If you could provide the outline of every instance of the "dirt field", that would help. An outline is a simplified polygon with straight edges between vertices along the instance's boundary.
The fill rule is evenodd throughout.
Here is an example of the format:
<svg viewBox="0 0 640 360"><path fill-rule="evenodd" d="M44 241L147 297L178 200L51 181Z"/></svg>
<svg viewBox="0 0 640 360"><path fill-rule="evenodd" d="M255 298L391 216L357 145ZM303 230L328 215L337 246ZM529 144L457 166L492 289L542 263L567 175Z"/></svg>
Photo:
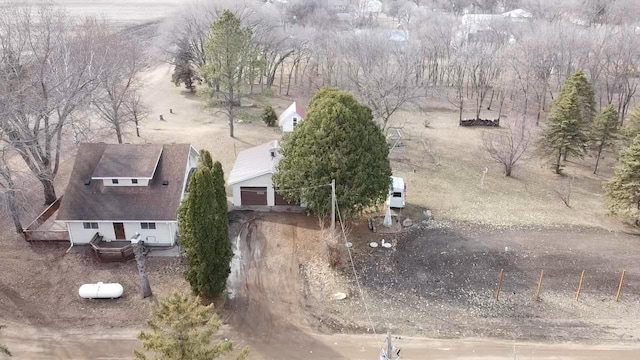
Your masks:
<svg viewBox="0 0 640 360"><path fill-rule="evenodd" d="M354 258L360 273L373 323L377 329L393 328L394 332L441 338L454 338L474 336L524 340L601 342L638 341L640 334L637 323L640 318L640 269L635 255L640 247L639 239L633 236L592 229L575 230L495 230L491 227L465 224L442 223L421 229L413 229L396 235L373 233L363 224L351 230ZM352 280L348 290L354 297L353 301L329 302L330 319L345 319L334 324L334 331L367 331L372 324L363 314L364 305ZM627 271L622 298L618 304L614 300L622 269ZM499 269L506 271L500 301L494 299ZM370 248L367 243L383 239L395 243L392 249ZM587 273L580 302L574 300L582 269ZM541 269L544 274L540 302L533 299ZM353 280L350 267L343 271Z"/></svg>
<svg viewBox="0 0 640 360"><path fill-rule="evenodd" d="M2 243L1 249L2 259L0 266L2 276L0 280L0 318L4 322L17 323L36 327L60 329L71 329L81 326L86 329L139 326L145 322L153 300L140 300L138 292L138 277L135 262L119 263L100 263L93 256L87 247L80 247L65 255L68 245L38 244L29 245L20 241ZM183 268L178 258L151 258L148 263L150 281L155 295L162 297L168 295L175 289L189 290L182 276ZM96 301L87 302L77 296L78 287L85 283L94 283L99 281L121 283L125 289L124 296L118 300Z"/></svg>

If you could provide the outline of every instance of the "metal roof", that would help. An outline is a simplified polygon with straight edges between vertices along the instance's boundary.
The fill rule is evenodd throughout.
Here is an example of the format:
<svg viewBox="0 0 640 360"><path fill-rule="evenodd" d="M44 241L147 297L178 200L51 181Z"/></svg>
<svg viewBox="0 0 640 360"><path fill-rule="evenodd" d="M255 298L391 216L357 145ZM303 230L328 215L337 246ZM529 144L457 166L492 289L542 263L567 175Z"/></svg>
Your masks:
<svg viewBox="0 0 640 360"><path fill-rule="evenodd" d="M231 185L267 174L272 174L276 172L276 168L279 162L282 157L278 150L279 148L278 139L258 146L244 150L239 153L232 170L227 181L228 184ZM275 149L275 157L271 156L271 149Z"/></svg>

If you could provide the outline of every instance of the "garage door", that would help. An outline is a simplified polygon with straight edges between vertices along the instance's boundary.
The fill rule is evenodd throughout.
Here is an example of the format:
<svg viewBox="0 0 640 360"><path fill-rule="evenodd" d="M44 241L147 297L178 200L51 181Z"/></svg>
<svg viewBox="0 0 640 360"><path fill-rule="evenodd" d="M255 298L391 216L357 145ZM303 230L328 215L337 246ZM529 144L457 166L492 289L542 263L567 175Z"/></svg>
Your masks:
<svg viewBox="0 0 640 360"><path fill-rule="evenodd" d="M286 200L286 199L276 192L275 195L275 205L294 205L294 203L291 203Z"/></svg>
<svg viewBox="0 0 640 360"><path fill-rule="evenodd" d="M241 187L241 205L267 205L267 187Z"/></svg>

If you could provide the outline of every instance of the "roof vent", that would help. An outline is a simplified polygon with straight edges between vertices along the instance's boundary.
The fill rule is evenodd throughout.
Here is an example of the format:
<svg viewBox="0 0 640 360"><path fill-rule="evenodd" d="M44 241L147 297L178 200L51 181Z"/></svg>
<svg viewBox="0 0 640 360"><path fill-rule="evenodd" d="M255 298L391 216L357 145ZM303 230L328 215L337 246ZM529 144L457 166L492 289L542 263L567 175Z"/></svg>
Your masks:
<svg viewBox="0 0 640 360"><path fill-rule="evenodd" d="M84 183L85 186L87 186L91 184L91 180L86 180Z"/></svg>
<svg viewBox="0 0 640 360"><path fill-rule="evenodd" d="M162 183L162 185L166 186L170 183L169 182L168 180L164 180Z"/></svg>

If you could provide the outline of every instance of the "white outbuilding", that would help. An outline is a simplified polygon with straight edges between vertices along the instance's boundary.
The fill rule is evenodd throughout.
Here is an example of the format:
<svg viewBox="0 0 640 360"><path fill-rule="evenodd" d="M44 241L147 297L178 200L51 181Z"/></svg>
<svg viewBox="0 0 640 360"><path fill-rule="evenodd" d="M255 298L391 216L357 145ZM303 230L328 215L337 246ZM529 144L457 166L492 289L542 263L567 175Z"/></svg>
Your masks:
<svg viewBox="0 0 640 360"><path fill-rule="evenodd" d="M236 207L259 206L290 206L292 205L274 190L272 178L273 174L277 171L277 166L282 157L279 151L279 142L276 140L251 148L244 150L239 153L227 182L232 189L233 197L233 205Z"/></svg>
<svg viewBox="0 0 640 360"><path fill-rule="evenodd" d="M296 102L293 102L286 110L281 113L278 119L280 127L284 133L293 132L295 128L299 123L303 121L307 111Z"/></svg>

